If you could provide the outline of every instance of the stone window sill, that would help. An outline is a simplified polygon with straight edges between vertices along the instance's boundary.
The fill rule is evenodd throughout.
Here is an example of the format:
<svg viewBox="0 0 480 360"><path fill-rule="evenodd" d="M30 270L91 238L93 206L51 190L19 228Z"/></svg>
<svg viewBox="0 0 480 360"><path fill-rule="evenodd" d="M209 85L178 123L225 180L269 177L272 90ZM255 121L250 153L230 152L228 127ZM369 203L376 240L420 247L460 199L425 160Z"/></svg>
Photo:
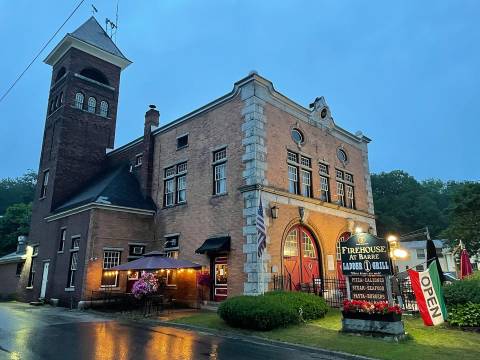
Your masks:
<svg viewBox="0 0 480 360"><path fill-rule="evenodd" d="M63 290L66 292L71 292L75 291L75 287L68 287Z"/></svg>

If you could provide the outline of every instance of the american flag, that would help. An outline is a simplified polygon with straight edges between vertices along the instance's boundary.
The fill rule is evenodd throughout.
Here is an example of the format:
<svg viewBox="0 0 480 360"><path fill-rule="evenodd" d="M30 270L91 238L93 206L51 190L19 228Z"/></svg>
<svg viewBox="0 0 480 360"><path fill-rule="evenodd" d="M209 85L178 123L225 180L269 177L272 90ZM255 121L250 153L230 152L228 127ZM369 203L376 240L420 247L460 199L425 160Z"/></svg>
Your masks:
<svg viewBox="0 0 480 360"><path fill-rule="evenodd" d="M261 257L262 253L266 246L266 235L264 219L264 215L262 201L260 196L260 200L256 219L257 238L258 248L258 257Z"/></svg>

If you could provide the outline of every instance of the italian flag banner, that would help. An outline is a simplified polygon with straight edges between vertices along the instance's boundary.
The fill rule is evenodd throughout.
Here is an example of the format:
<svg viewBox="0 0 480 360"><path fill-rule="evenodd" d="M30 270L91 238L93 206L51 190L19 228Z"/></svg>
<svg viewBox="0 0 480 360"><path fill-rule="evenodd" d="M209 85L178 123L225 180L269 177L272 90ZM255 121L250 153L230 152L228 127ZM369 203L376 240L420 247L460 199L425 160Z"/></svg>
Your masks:
<svg viewBox="0 0 480 360"><path fill-rule="evenodd" d="M418 272L411 269L408 271L411 281L412 286L417 302L418 307L423 320L424 324L428 326L434 326L443 323L447 318L447 312L438 271L435 260L429 266L426 271Z"/></svg>

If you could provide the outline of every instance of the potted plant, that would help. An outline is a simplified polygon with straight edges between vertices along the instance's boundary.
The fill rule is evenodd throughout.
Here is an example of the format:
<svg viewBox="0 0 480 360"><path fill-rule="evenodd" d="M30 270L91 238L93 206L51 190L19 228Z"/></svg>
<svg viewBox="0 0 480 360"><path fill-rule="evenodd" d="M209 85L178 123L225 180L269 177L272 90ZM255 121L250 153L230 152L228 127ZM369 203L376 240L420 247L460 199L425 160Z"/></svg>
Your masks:
<svg viewBox="0 0 480 360"><path fill-rule="evenodd" d="M139 280L135 282L132 289L132 293L136 299L140 299L146 296L157 292L159 285L158 281L154 274L146 272L142 274Z"/></svg>

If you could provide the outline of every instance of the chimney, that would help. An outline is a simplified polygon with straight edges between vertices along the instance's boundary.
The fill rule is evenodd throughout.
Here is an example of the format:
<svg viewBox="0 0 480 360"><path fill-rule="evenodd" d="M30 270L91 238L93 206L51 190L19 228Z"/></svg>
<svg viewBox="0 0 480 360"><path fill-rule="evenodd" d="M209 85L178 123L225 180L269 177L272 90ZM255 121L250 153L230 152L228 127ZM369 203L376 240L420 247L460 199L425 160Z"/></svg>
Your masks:
<svg viewBox="0 0 480 360"><path fill-rule="evenodd" d="M26 250L27 237L23 235L19 235L21 236L18 236L17 244L17 248L16 253L19 254L25 254Z"/></svg>
<svg viewBox="0 0 480 360"><path fill-rule="evenodd" d="M151 192L153 171L154 145L154 139L152 133L159 125L160 114L155 105L149 105L149 110L145 114L144 132L143 141L143 151L142 166L140 172L140 184L142 193L145 198L151 196Z"/></svg>
<svg viewBox="0 0 480 360"><path fill-rule="evenodd" d="M159 126L159 122L160 114L155 105L149 105L149 110L145 113L144 134L150 134L150 132Z"/></svg>

